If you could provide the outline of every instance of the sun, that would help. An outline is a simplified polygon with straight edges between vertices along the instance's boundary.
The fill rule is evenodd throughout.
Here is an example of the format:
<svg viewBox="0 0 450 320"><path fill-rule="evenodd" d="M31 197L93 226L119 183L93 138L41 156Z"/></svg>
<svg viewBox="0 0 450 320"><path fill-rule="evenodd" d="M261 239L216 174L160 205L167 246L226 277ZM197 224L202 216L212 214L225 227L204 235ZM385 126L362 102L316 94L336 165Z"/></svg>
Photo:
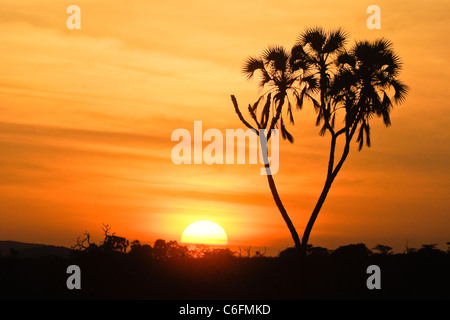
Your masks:
<svg viewBox="0 0 450 320"><path fill-rule="evenodd" d="M201 220L193 223L188 226L184 231L181 237L181 242L184 243L193 244L216 245L227 245L228 241L226 232L224 230L221 226L214 222L205 220Z"/></svg>

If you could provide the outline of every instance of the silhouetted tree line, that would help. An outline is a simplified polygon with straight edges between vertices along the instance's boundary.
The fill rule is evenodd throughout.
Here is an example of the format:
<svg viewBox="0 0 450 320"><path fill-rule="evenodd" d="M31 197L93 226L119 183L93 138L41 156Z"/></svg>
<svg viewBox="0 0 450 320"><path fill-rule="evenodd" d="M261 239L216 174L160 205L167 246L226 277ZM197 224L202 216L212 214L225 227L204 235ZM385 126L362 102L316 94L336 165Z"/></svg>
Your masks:
<svg viewBox="0 0 450 320"><path fill-rule="evenodd" d="M91 235L86 231L83 238L78 238L76 244L71 247L73 256L88 255L117 254L127 254L130 256L140 258L149 258L157 261L183 257L198 258L231 257L236 253L228 249L214 248L204 245L198 245L193 248L180 244L176 241L168 241L161 239L156 240L153 245L147 244L142 244L138 239L131 242L125 238L114 234L109 234L111 227L104 224L102 228L104 232L104 239L98 244L91 242ZM262 254L258 250L257 256Z"/></svg>
<svg viewBox="0 0 450 320"><path fill-rule="evenodd" d="M161 239L156 240L153 245L149 244L142 244L138 239L131 242L123 237L114 234L109 234L111 227L104 224L102 228L104 232L104 239L98 244L91 242L91 238L89 233L85 231L83 239L78 238L76 244L70 248L73 255L109 253L120 254L126 254L136 257L144 257L156 260L163 260L175 258L208 258L217 257L240 258L246 257L251 258L264 257L266 253L266 247L264 250L256 250L253 256L251 254L251 246L247 248L239 248L239 251L233 251L228 248L212 248L206 245L197 245L192 248L185 245L179 244L176 240L168 241ZM341 246L334 250L332 250L322 247L316 247L311 244L307 245L307 256L311 258L334 256L354 258L359 257L366 257L374 255L386 256L389 255L396 255L390 246L378 244L370 250L364 243L358 243ZM405 250L400 254L434 255L438 255L442 256L450 253L450 242L447 242L447 251L443 251L437 248L438 244L423 244L420 249L414 248L410 248L406 245ZM284 250L279 253L279 258L296 258L295 248L291 247ZM10 256L19 254L11 247L12 252Z"/></svg>
<svg viewBox="0 0 450 320"><path fill-rule="evenodd" d="M295 247L285 249L275 257L265 255L265 249L252 251L251 247L241 248L237 251L203 246L189 247L174 241L157 240L152 244L143 244L138 240L130 241L113 233L108 225L103 225L104 238L96 244L87 232L70 248L71 254L66 257L51 257L28 259L20 257L20 253L13 250L0 258L0 298L77 299L352 299L375 299L440 298L449 299L450 273L450 241L446 252L438 249L436 244L424 244L418 249L406 247L403 253L394 253L391 247L380 244L370 249L364 244L360 243L341 246L334 250L308 245L306 259L299 257ZM70 290L66 287L67 269L71 265L78 265L81 271L81 290ZM368 276L367 267L371 265L378 265L381 270L381 290L369 290L366 285Z"/></svg>

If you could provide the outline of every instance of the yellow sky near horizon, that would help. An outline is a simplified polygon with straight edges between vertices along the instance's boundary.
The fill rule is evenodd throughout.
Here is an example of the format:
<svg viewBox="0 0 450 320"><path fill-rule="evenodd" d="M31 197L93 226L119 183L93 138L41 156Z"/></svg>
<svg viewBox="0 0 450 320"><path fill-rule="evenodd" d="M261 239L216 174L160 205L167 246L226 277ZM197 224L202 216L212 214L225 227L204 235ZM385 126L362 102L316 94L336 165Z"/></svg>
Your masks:
<svg viewBox="0 0 450 320"><path fill-rule="evenodd" d="M381 9L382 30L369 30L366 25L368 1L271 1L267 0L237 1L75 1L81 7L81 30L68 30L66 8L73 2L44 0L37 2L0 0L0 75L0 239L70 245L86 230L100 237L102 223L110 224L113 231L132 240L153 241L158 238L178 241L184 228L196 220L213 220L227 231L230 244L283 248L292 245L289 233L273 201L264 176L259 175L260 165L174 165L169 157L175 143L170 141L172 130L185 128L192 132L194 120L202 120L204 128L243 128L232 107L230 95L234 93L243 107L257 96L256 82L246 82L240 71L245 57L258 54L269 44L279 44L290 48L303 28L316 25L328 28L343 27L353 40L387 37L405 64L400 78L412 88L405 103L392 112L392 126L386 129L378 118L372 122L372 147L358 152L355 144L330 193L311 235L311 243L331 248L348 243L363 242L370 246L382 243L401 251L407 242L412 246L450 241L449 154L449 81L448 2L398 1L377 1ZM324 181L328 139L318 136L313 109L309 106L296 114L295 143L282 142L280 146L280 169L275 178L282 198L298 230L302 233Z"/></svg>

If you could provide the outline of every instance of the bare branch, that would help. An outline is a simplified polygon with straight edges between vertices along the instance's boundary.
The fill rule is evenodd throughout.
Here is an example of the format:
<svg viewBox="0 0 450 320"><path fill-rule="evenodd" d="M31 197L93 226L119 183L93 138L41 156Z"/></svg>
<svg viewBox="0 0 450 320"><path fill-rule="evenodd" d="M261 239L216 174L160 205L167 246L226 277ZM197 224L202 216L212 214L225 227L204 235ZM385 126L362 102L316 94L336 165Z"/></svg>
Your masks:
<svg viewBox="0 0 450 320"><path fill-rule="evenodd" d="M257 130L250 125L244 118L241 112L240 111L237 101L234 95L231 95L231 97L234 107L235 111L237 114L242 123L248 127L248 128L252 130L258 135L260 135L259 134L258 130Z"/></svg>

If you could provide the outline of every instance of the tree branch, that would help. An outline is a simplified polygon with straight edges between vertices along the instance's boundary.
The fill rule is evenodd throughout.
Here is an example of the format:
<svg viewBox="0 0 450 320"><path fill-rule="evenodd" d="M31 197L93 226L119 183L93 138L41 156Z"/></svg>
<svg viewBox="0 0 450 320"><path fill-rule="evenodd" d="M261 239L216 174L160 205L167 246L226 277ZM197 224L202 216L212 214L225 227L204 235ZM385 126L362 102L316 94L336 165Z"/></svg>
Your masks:
<svg viewBox="0 0 450 320"><path fill-rule="evenodd" d="M242 123L248 127L248 128L252 130L258 135L260 135L259 134L258 130L257 130L248 123L244 118L241 112L240 111L237 101L234 95L231 95L231 97L234 107L235 111L237 114Z"/></svg>

